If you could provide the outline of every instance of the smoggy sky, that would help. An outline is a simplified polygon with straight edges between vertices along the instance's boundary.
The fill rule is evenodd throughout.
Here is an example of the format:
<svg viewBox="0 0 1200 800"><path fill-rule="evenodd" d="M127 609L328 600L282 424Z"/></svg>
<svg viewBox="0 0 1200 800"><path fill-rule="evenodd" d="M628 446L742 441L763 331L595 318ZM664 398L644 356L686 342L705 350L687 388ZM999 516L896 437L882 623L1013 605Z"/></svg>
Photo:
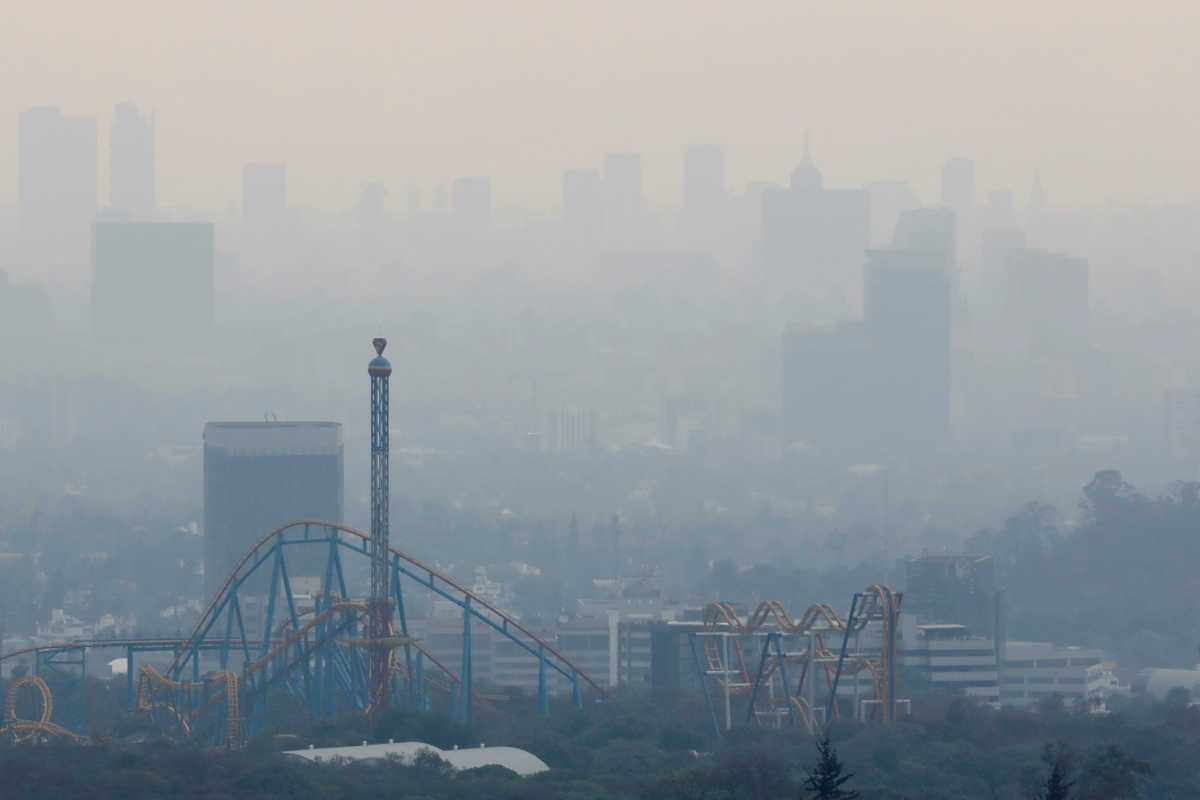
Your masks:
<svg viewBox="0 0 1200 800"><path fill-rule="evenodd" d="M804 129L811 129L815 157L833 187L886 178L910 179L924 200L936 200L939 164L950 154L975 158L980 192L1007 185L1023 206L1035 168L1040 170L1052 205L1121 201L1196 202L1200 199L1200 14L1193 0L1130 3L931 0L839 3L774 0L741 3L688 0L389 2L382 0L169 3L134 0L68 3L23 1L2 4L0 25L0 206L15 203L17 114L31 105L59 105L65 113L99 115L102 199L106 198L107 138L114 104L125 99L157 112L159 202L225 212L239 203L240 166L246 161L287 161L292 203L334 211L351 208L361 181L383 180L399 208L405 184L418 184L428 205L434 186L461 174L491 174L496 205L549 211L557 205L563 168L597 165L604 151L628 149L643 152L649 205L676 203L681 184L681 149L689 140L724 143L730 186L739 189L752 180L783 180L800 155Z"/></svg>

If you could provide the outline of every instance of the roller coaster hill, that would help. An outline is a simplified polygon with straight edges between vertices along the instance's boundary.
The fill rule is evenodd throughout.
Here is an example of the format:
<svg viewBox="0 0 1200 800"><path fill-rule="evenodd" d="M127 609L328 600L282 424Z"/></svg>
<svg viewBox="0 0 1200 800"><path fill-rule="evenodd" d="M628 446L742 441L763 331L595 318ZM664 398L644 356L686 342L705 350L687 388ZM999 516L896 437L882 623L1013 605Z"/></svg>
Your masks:
<svg viewBox="0 0 1200 800"><path fill-rule="evenodd" d="M842 619L830 605L814 604L795 618L778 602L764 602L746 613L725 601L707 606L701 626L688 635L691 652L716 737L738 724L772 727L804 727L814 734L847 711L859 720L889 723L911 712L910 700L897 698L897 634L902 594L878 584L854 594L848 615Z"/></svg>
<svg viewBox="0 0 1200 800"><path fill-rule="evenodd" d="M0 655L0 661L32 662L33 670L4 687L5 707L0 733L20 741L38 741L51 737L82 739L88 725L86 708L54 706L54 694L77 695L77 684L87 678L89 663L125 658L125 709L173 739L236 748L265 726L271 706L303 707L314 721L332 719L342 714L369 714L380 710L370 680L371 652L383 648L388 672L386 705L399 704L427 711L446 711L462 724L470 722L477 707L501 698L475 693L472 678L472 630L487 629L527 657L537 676L536 711L548 715L552 696L559 696L579 708L587 695L601 698L606 690L555 647L506 612L434 568L391 547L387 559L392 623L385 637L371 636L369 603L353 578L366 573L370 558L370 535L352 528L323 520L296 520L264 535L241 559L186 637L67 641L25 648ZM409 632L406 599L415 593L429 593L456 609L462 624L461 657L458 664L446 664ZM294 592L290 561L311 565L313 551L323 555L319 588L308 601L304 592Z"/></svg>
<svg viewBox="0 0 1200 800"><path fill-rule="evenodd" d="M436 569L389 545L389 384L392 367L383 355L387 339L372 340L376 355L366 368L370 379L371 531L367 533L330 521L302 518L265 533L237 562L186 638L60 642L1 654L0 661L33 656L34 670L5 689L5 714L0 731L18 740L35 741L56 736L78 737L86 727L86 704L68 709L72 720L54 719L53 685L86 680L89 654L120 652L126 660L126 710L146 717L171 738L236 747L265 726L269 706L300 704L316 720L330 720L341 714L380 714L395 703L425 710L445 708L461 723L470 723L477 703L490 701L473 690L472 630L487 629L536 666L536 711L549 714L552 690L562 691L579 708L587 691L603 696L603 688L552 645L509 614ZM463 627L458 669L442 662L409 631L406 598L412 592L431 594L458 610ZM319 585L307 606L293 589L293 578L318 572ZM369 574L367 588L354 578ZM136 656L155 663L134 664ZM40 712L26 710L40 702Z"/></svg>

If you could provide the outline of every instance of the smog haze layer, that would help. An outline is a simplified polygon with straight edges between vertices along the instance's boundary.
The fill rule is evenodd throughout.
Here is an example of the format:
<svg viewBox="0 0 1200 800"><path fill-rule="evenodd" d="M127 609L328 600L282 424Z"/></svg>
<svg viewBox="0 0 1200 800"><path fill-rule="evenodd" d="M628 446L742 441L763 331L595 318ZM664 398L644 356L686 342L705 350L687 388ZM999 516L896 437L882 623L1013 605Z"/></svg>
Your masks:
<svg viewBox="0 0 1200 800"><path fill-rule="evenodd" d="M924 0L836 5L765 0L741 8L707 0L591 4L524 0L507 3L282 2L171 4L117 0L103 4L8 4L1 25L0 152L14 152L18 110L55 103L67 113L99 115L124 98L157 112L162 204L221 213L237 205L237 164L286 160L295 204L330 212L350 209L360 180L419 186L428 192L454 174L491 174L498 205L540 213L555 208L560 171L621 149L643 153L648 203L664 207L678 195L683 180L676 162L680 142L701 139L726 144L730 181L737 187L794 159L806 129L832 183L853 186L884 177L912 181L923 198L935 196L937 167L947 154L969 154L980 160L980 178L1026 186L1037 169L1056 187L1055 201L1075 205L1120 201L1194 202L1200 179L1194 45L1200 34L1192 3L1157 0L1141 4L1083 2L979 4ZM0 159L0 205L15 204L16 164Z"/></svg>

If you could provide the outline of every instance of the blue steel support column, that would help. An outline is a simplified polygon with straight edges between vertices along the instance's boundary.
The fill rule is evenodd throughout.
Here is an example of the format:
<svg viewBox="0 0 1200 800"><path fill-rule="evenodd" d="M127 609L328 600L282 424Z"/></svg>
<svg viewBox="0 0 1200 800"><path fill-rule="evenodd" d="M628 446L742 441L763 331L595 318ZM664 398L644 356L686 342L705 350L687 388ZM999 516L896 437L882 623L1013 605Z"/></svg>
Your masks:
<svg viewBox="0 0 1200 800"><path fill-rule="evenodd" d="M707 672L702 665L698 653L695 641L695 632L689 632L688 637L691 650L699 679L709 712L716 738L721 738L721 732L709 689Z"/></svg>
<svg viewBox="0 0 1200 800"><path fill-rule="evenodd" d="M578 672L573 672L571 677L572 683L572 704L575 709L582 709L583 705Z"/></svg>
<svg viewBox="0 0 1200 800"><path fill-rule="evenodd" d="M546 682L546 663L544 647L539 646L538 651L539 664L538 677L538 712L542 714L549 714L549 705Z"/></svg>
<svg viewBox="0 0 1200 800"><path fill-rule="evenodd" d="M392 557L392 588L395 598L396 613L400 626L400 632L403 637L408 637L409 633L400 579L399 564L399 557ZM407 702L410 706L416 704L416 691L414 685L412 650L411 644L405 644L406 685Z"/></svg>
<svg viewBox="0 0 1200 800"><path fill-rule="evenodd" d="M423 671L423 653L418 650L416 660L416 699L417 707L423 711L429 711L429 706L428 699L426 693Z"/></svg>
<svg viewBox="0 0 1200 800"><path fill-rule="evenodd" d="M845 624L844 636L836 669L831 693L830 710L827 720L827 725L833 719L837 710L837 692L843 665L848 645L848 641L855 618L855 614L861 597L861 593L854 593L850 612ZM853 709L856 714L857 709Z"/></svg>
<svg viewBox="0 0 1200 800"><path fill-rule="evenodd" d="M131 645L126 647L127 696L127 705L129 711L134 711L136 704L134 674L134 667L133 646Z"/></svg>
<svg viewBox="0 0 1200 800"><path fill-rule="evenodd" d="M768 657L771 634L769 633L764 642L759 666L753 686L747 712L747 724L753 721L757 697L760 685L765 672L765 665ZM785 695L789 689L785 683Z"/></svg>
<svg viewBox="0 0 1200 800"><path fill-rule="evenodd" d="M472 707L473 703L472 690L471 615L471 599L469 595L464 598L464 623L462 649L462 663L461 672L462 690L460 694L460 722L469 723L472 717Z"/></svg>
<svg viewBox="0 0 1200 800"><path fill-rule="evenodd" d="M776 632L768 633L768 641L774 638L775 649L779 662L779 667L781 674L781 681L783 686L788 708L790 725L795 728L795 707L790 695L790 687L787 676L786 667L786 660L783 653L781 643L782 635Z"/></svg>
<svg viewBox="0 0 1200 800"><path fill-rule="evenodd" d="M370 537L371 579L369 609L371 648L371 710L377 714L386 709L390 700L390 679L389 650L383 642L391 635L391 597L389 589L389 441L388 396L391 365L382 355L387 343L386 338L375 338L372 343L377 355L367 366L371 384L371 524Z"/></svg>

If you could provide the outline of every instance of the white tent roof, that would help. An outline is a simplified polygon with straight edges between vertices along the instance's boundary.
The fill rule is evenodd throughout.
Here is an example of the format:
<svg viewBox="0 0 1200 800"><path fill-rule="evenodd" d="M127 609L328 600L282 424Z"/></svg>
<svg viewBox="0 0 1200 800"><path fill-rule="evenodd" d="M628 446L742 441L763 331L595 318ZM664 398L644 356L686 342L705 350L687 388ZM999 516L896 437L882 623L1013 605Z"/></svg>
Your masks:
<svg viewBox="0 0 1200 800"><path fill-rule="evenodd" d="M315 761L381 759L396 757L410 764L421 751L429 751L448 762L456 771L492 765L504 767L522 776L532 775L549 770L548 765L532 753L519 748L505 746L444 750L422 742L401 742L382 744L365 744L357 746L318 748L286 751L286 755L292 755Z"/></svg>

